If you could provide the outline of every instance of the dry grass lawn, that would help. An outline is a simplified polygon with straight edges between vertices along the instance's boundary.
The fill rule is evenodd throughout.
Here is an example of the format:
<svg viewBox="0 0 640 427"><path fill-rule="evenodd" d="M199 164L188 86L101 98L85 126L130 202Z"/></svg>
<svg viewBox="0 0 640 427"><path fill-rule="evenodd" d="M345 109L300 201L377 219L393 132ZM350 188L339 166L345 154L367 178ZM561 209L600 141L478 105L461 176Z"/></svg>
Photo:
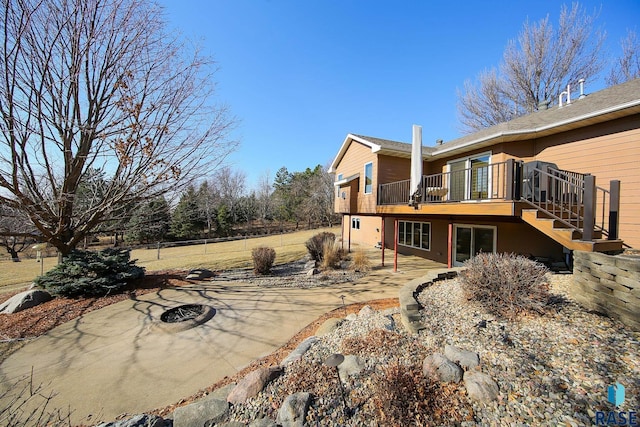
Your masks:
<svg viewBox="0 0 640 427"><path fill-rule="evenodd" d="M137 249L132 251L131 257L138 260L137 264L146 268L147 271L154 271L172 269L182 269L205 268L212 270L221 270L252 267L251 250L256 247L265 246L274 248L276 252L276 265L301 259L307 252L304 242L317 233L324 231L329 231L339 235L340 229L336 227L323 229L307 230L285 234L223 242L160 249L159 258L157 248L149 249ZM7 260L0 261L0 293L11 292L29 285L34 278L41 274L41 268L46 272L57 264L57 257L44 258L43 265L33 259L27 259L17 263Z"/></svg>

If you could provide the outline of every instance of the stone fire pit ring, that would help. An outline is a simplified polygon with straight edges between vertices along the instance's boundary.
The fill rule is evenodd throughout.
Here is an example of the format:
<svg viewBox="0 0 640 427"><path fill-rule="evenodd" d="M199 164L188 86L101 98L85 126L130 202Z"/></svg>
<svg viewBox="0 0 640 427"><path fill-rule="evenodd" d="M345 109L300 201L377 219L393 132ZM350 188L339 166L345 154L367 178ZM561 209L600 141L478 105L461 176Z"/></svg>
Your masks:
<svg viewBox="0 0 640 427"><path fill-rule="evenodd" d="M202 304L185 304L167 309L160 315L160 319L153 322L153 328L168 333L172 333L184 331L195 327L205 323L215 316L217 310L210 306Z"/></svg>

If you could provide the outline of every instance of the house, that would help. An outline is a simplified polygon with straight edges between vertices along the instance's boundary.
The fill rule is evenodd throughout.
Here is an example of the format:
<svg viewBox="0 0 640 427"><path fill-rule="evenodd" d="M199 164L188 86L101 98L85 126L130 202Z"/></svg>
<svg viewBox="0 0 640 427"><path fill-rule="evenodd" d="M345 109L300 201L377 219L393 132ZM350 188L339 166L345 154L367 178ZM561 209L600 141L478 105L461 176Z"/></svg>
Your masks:
<svg viewBox="0 0 640 427"><path fill-rule="evenodd" d="M433 146L422 146L420 127L414 127L414 142L407 143L348 133L328 171L335 174L335 212L342 214L343 244L350 247L351 243L392 248L400 253L417 255L451 265L458 265L479 252L509 252L555 261L569 260L572 250L614 252L629 247L640 248L640 78L587 95L561 98L559 104L448 142L437 141Z"/></svg>

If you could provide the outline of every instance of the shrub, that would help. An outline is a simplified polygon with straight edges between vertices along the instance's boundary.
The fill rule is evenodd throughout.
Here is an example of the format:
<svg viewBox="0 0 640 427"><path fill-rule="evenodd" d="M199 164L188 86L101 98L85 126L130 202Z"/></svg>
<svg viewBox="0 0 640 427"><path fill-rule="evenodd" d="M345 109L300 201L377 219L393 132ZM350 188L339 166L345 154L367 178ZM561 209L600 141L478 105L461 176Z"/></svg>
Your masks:
<svg viewBox="0 0 640 427"><path fill-rule="evenodd" d="M542 312L549 298L549 286L544 275L549 271L545 266L522 256L511 254L486 254L482 253L465 262L466 270L459 275L463 288L468 298L481 302L489 312L499 317L514 318L521 313Z"/></svg>
<svg viewBox="0 0 640 427"><path fill-rule="evenodd" d="M467 399L457 392L457 384L441 384L433 383L423 375L421 367L414 365L405 365L398 362L392 362L388 365L382 366L371 375L372 393L371 402L378 425L393 426L417 426L450 425L458 424L463 421L470 421L474 418L471 416L472 410Z"/></svg>
<svg viewBox="0 0 640 427"><path fill-rule="evenodd" d="M144 276L144 268L135 265L135 260L130 260L130 250L109 248L98 252L74 250L59 264L44 275L33 280L35 284L53 294L66 297L99 297L121 292L127 287L129 281L140 278Z"/></svg>
<svg viewBox="0 0 640 427"><path fill-rule="evenodd" d="M353 253L351 268L355 271L364 272L370 271L371 267L371 263L364 249L359 249Z"/></svg>
<svg viewBox="0 0 640 427"><path fill-rule="evenodd" d="M305 242L305 245L312 259L316 261L322 261L324 256L324 252L325 244L330 243L332 246L334 243L336 238L335 234L328 232L323 232L315 235Z"/></svg>
<svg viewBox="0 0 640 427"><path fill-rule="evenodd" d="M323 248L323 255L322 259L321 266L324 269L339 268L341 259L341 250L336 246L334 242L330 241L326 241Z"/></svg>
<svg viewBox="0 0 640 427"><path fill-rule="evenodd" d="M254 267L254 272L257 274L266 274L270 273L271 268L275 262L276 253L274 249L269 247L257 247L252 250L252 255Z"/></svg>

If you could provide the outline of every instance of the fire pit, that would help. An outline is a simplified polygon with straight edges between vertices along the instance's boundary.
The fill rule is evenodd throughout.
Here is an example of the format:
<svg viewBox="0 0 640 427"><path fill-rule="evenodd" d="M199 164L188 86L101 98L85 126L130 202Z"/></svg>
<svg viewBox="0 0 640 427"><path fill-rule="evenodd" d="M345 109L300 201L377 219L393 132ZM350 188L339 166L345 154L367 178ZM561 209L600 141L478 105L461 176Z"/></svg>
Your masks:
<svg viewBox="0 0 640 427"><path fill-rule="evenodd" d="M202 324L214 317L216 310L212 307L206 305L192 304L185 304L169 309L162 313L160 317L161 322L154 322L158 328L167 332L178 332L186 330Z"/></svg>

